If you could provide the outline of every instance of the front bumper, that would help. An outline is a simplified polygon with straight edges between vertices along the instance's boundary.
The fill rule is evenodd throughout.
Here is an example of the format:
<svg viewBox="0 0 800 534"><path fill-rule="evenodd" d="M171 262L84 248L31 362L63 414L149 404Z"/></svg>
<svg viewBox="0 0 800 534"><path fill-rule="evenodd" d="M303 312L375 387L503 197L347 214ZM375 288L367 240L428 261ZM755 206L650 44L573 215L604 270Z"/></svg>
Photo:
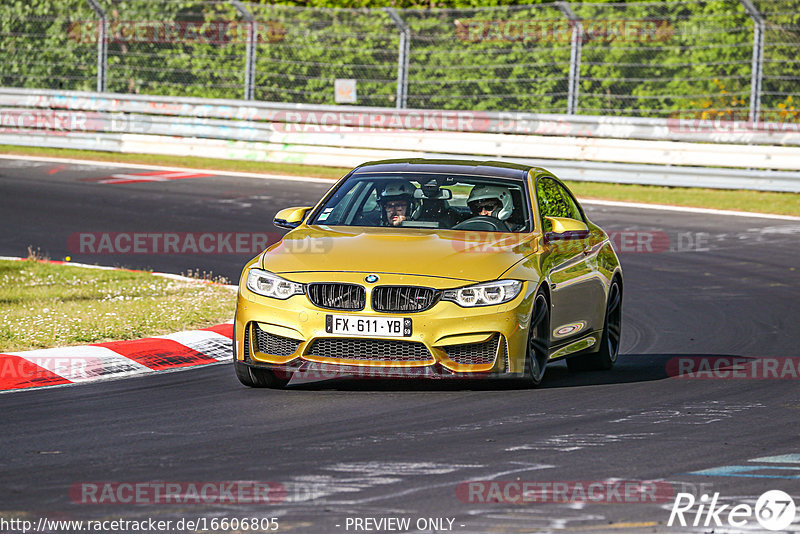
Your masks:
<svg viewBox="0 0 800 534"><path fill-rule="evenodd" d="M360 283L367 288L366 307L360 311L324 310L311 303L306 295L297 295L283 301L253 294L244 284L240 284L235 322L235 354L240 363L285 372L289 374L310 369L314 372L363 376L425 378L477 378L483 376L519 376L523 373L528 324L532 300L530 284L513 300L502 305L470 308L463 308L454 303L441 301L425 311L414 313L381 313L371 309L369 294L371 287L363 281L366 273L335 273L336 282ZM407 337L356 337L326 333L326 315L332 315L402 317L412 319L412 335ZM452 280L428 277L414 277L413 282L408 276L381 274L381 284L410 284L443 289L465 284ZM300 282L325 281L325 274L334 277L331 273L305 273L287 278Z"/></svg>

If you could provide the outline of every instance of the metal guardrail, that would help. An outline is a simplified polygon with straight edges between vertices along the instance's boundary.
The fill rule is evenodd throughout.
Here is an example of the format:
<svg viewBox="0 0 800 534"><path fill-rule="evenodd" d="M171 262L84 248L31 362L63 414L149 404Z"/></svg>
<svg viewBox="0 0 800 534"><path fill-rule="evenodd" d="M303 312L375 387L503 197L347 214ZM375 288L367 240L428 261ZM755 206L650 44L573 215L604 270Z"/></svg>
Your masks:
<svg viewBox="0 0 800 534"><path fill-rule="evenodd" d="M800 131L786 129L789 125L683 122L658 119L597 117L508 113L412 110L335 106L294 105L247 101L34 90L0 89L0 143L141 153L180 155L351 167L367 160L414 157L443 157L493 159L526 162L552 169L565 179L642 184L800 192Z"/></svg>
<svg viewBox="0 0 800 534"><path fill-rule="evenodd" d="M35 89L0 88L0 111L17 108L124 113L126 117L118 117L118 125L133 118L128 114L171 117L164 122L173 123L175 117L183 117L193 124L202 124L204 119L252 121L263 130L276 130L275 124L283 123L306 124L308 128L295 127L292 131L311 131L313 125L319 125L319 131L331 132L351 126L353 131L385 128L399 130L404 128L421 131L447 131L648 140L685 141L689 142L800 146L800 123L781 123L687 119L669 119L616 116L565 115L516 112L457 111L451 110L399 110L392 108L349 106L333 106L200 98L118 94Z"/></svg>

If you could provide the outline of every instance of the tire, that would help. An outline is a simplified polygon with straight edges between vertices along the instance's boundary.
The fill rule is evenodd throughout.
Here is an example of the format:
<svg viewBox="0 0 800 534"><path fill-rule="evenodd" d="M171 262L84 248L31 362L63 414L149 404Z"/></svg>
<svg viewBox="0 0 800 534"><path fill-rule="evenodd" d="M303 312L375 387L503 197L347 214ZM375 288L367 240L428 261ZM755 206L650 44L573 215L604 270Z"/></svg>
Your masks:
<svg viewBox="0 0 800 534"><path fill-rule="evenodd" d="M234 327L233 360L235 372L238 379L243 385L253 388L281 388L287 385L291 377L287 378L278 378L272 371L265 369L255 369L239 361L236 352L236 336Z"/></svg>
<svg viewBox="0 0 800 534"><path fill-rule="evenodd" d="M574 356L567 359L568 369L573 372L600 370L609 370L613 367L617 360L620 345L622 310L622 289L618 279L614 278L609 289L605 315L605 322L598 352Z"/></svg>
<svg viewBox="0 0 800 534"><path fill-rule="evenodd" d="M523 382L527 387L538 387L543 380L549 355L550 341L549 337L550 323L550 307L545 292L541 290L536 295L533 303L526 350L525 366Z"/></svg>
<svg viewBox="0 0 800 534"><path fill-rule="evenodd" d="M271 371L267 369L259 369L253 368L234 359L234 364L236 376L243 385L254 388L283 388L288 384L289 379L283 378L279 378Z"/></svg>

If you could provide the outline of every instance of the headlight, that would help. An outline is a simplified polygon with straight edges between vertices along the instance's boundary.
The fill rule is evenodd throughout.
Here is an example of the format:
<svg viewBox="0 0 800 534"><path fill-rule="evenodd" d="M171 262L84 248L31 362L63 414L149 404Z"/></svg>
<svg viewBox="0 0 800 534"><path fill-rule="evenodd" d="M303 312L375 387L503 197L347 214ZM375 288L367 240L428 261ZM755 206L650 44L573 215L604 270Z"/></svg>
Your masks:
<svg viewBox="0 0 800 534"><path fill-rule="evenodd" d="M284 300L294 295L304 293L304 285L286 280L267 271L255 268L251 268L248 273L246 285L253 292L268 297Z"/></svg>
<svg viewBox="0 0 800 534"><path fill-rule="evenodd" d="M456 289L445 290L442 295L442 300L452 301L463 307L487 306L501 304L513 300L521 291L523 284L521 281L513 280L501 280L497 281L477 284Z"/></svg>

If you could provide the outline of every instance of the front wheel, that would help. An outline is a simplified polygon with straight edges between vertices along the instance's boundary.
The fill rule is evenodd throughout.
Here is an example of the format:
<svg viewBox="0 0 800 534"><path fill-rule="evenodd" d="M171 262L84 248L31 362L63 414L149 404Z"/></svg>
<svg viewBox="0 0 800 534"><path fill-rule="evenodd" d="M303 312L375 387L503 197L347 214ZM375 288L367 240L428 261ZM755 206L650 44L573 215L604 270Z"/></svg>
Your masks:
<svg viewBox="0 0 800 534"><path fill-rule="evenodd" d="M621 333L622 303L622 291L619 282L615 277L612 281L608 294L605 318L605 323L598 352L576 356L566 360L569 370L575 372L595 370L610 370L616 362L619 352Z"/></svg>
<svg viewBox="0 0 800 534"><path fill-rule="evenodd" d="M283 388L290 380L285 378L280 378L271 371L267 369L258 369L249 366L234 359L234 364L236 376L243 385L254 388Z"/></svg>
<svg viewBox="0 0 800 534"><path fill-rule="evenodd" d="M549 338L550 320L550 310L548 301L543 291L539 291L536 295L532 309L526 353L524 377L523 381L529 387L535 387L542 383L549 354L550 342Z"/></svg>
<svg viewBox="0 0 800 534"><path fill-rule="evenodd" d="M237 378L243 385L253 388L281 388L287 385L291 377L286 378L277 376L271 370L253 368L238 360L236 346L236 329L234 325L232 352L235 373ZM249 352L249 347L244 349Z"/></svg>

